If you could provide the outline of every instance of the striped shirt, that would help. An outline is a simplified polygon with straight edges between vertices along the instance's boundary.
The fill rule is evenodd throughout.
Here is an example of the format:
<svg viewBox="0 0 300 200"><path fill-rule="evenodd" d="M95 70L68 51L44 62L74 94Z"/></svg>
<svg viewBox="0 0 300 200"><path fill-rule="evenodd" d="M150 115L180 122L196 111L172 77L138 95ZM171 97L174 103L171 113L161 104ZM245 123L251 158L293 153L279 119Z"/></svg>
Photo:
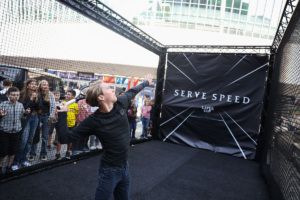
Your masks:
<svg viewBox="0 0 300 200"><path fill-rule="evenodd" d="M5 111L6 113L7 114L0 118L0 130L6 133L16 133L22 130L21 122L21 119L23 116L25 112L24 108L22 103L18 102L14 103L12 103L9 101L5 101L0 104L0 109Z"/></svg>

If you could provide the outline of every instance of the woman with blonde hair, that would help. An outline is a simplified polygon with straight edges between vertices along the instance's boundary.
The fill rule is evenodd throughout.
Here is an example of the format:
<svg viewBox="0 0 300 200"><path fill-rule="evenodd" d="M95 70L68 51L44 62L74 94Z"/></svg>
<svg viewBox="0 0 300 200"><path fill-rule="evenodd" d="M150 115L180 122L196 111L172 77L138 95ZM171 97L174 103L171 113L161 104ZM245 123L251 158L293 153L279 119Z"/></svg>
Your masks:
<svg viewBox="0 0 300 200"><path fill-rule="evenodd" d="M42 140L41 150L40 155L40 159L44 161L47 160L47 151L46 149L48 141L49 129L49 119L55 118L55 99L53 94L49 89L49 85L47 80L42 80L39 82L38 91L38 95L40 107L39 119L41 124ZM32 149L31 154L31 155L35 155L36 153L37 144L35 144Z"/></svg>

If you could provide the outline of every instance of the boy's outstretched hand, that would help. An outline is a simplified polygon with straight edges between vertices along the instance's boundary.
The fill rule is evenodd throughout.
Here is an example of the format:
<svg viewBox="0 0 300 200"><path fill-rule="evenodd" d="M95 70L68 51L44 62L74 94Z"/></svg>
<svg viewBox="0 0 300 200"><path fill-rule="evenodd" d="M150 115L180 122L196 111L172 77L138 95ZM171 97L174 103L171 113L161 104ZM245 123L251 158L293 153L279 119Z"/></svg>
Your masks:
<svg viewBox="0 0 300 200"><path fill-rule="evenodd" d="M152 74L147 74L145 77L145 81L146 79L149 83L149 85L153 85L153 78Z"/></svg>

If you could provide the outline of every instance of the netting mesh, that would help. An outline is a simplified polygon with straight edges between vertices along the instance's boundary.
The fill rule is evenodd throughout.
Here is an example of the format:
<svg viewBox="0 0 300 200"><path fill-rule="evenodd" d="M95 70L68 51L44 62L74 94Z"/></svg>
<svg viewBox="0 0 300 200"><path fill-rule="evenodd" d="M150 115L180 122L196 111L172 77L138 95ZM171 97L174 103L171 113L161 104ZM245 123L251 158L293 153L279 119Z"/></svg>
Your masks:
<svg viewBox="0 0 300 200"><path fill-rule="evenodd" d="M281 44L275 57L274 74L273 81L271 85L272 93L271 92L270 104L272 112L268 114L268 120L270 125L267 131L270 135L270 143L267 162L270 166L271 173L279 187L284 198L285 199L299 199L300 195L300 130L300 67L300 39L299 35L300 27L300 19L299 14L295 11L294 21L290 23L289 28Z"/></svg>
<svg viewBox="0 0 300 200"><path fill-rule="evenodd" d="M24 82L30 78L37 79L37 84L42 80L47 80L49 84L49 88L51 92L58 91L61 96L60 101L65 101L65 91L69 89L79 89L88 85L90 81L96 80L102 78L103 74L94 74L92 67L82 68L83 63L79 64L74 62L70 62L67 58L74 61L74 52L80 52L79 46L75 47L75 38L72 38L72 31L80 32L80 29L88 23L94 23L54 0L39 1L33 0L23 0L9 1L5 0L0 2L0 25L1 29L0 64L0 78L2 90L5 78L11 80L15 86L21 90L24 86ZM59 160L84 151L96 150L101 148L101 144L94 138L87 138L83 147L79 147L77 152L73 151L68 145L59 145L57 140L55 127L53 132L48 129L53 129L54 123L51 123L48 117L43 122L40 117L36 130L33 119L29 127L29 134L25 136L24 131L27 125L23 125L24 129L18 144L18 150L14 162L11 166L16 168L6 169L10 164L5 159L1 165L3 173L19 168L19 169L52 160ZM19 156L27 152L26 158ZM23 119L27 124L29 119ZM98 64L94 64L95 69ZM78 71L82 72L81 76Z"/></svg>
<svg viewBox="0 0 300 200"><path fill-rule="evenodd" d="M120 81L119 88L128 87L128 82L124 81L133 74L142 78L147 73L155 74L155 69L129 67L117 68L117 65L109 64L102 65L98 63L85 61L90 60L96 56L101 60L101 53L92 49L90 44L102 46L101 40L92 40L99 37L103 31L102 27L54 0L0 0L0 72L1 90L5 79L13 80L14 85L21 89L25 80L32 77L38 80L47 79L51 91L59 91L64 99L64 90L71 88L75 89L86 86L92 81L102 79ZM276 57L275 68L279 70L274 76L275 80L272 84L272 94L270 104L272 111L268 116L268 121L272 124L267 131L270 136L269 156L267 161L271 168L271 172L286 199L300 199L300 136L299 132L300 124L300 47L300 18L298 13L298 17L295 21L293 30L289 30L290 37L283 41ZM27 155L31 165L43 162L47 160L53 160L57 158L56 154L60 151L61 157L65 157L67 152L67 145L63 145L62 149L58 150L54 132L50 137L37 136L33 142L37 144L36 149L33 153L33 159L29 158L31 153ZM88 147L100 148L100 144L93 138L89 138L89 142L94 141L96 144L86 143ZM45 160L40 156L42 147L46 149L47 154ZM112 76L122 74L124 79ZM18 163L21 168L25 167L22 163ZM114 44L124 43L118 40ZM139 80L132 80L137 84ZM1 163L2 170L5 165ZM96 69L100 73L95 73Z"/></svg>
<svg viewBox="0 0 300 200"><path fill-rule="evenodd" d="M106 56L113 51L117 54L116 45L124 46L129 49L134 48L139 48L141 54L145 53L142 48L115 34L109 30L81 15L55 0L0 0L0 90L4 89L4 83L7 79L12 81L14 86L22 90L25 81L29 79L36 79L38 85L41 80L47 80L50 91L60 93L59 103L67 101L66 92L71 89L76 91L76 95L93 81L101 80L115 86L117 95L129 88L140 83L145 75L150 73L155 75L156 69L152 67L138 67L139 63L134 66L126 64L110 64ZM6 159L1 162L1 173L10 174L11 170L21 168L26 170L26 167L54 160L63 160L70 156L98 150L102 148L98 140L92 136L81 142L82 144L73 144L72 148L65 145L59 146L55 128L52 135L49 129L53 128L55 120L51 118L43 119L39 116L40 120L36 129L32 127L35 122L33 118L27 136L23 133L18 144L22 152L26 157L15 159L12 165ZM137 113L140 117L141 108L144 98L154 98L154 88L147 88L135 98L138 108ZM111 59L115 59L117 63L124 63L118 58L125 59L129 56L140 56L135 53L127 54L111 55ZM142 124L138 120L135 137L140 139L142 131ZM111 46L99 51L100 47L105 43L112 42ZM109 41L104 37L109 34L113 35L114 41ZM22 119L24 131L29 119ZM18 168L6 168L17 164ZM91 108L92 113L97 108ZM4 155L0 155L1 161ZM5 141L0 138L0 142Z"/></svg>

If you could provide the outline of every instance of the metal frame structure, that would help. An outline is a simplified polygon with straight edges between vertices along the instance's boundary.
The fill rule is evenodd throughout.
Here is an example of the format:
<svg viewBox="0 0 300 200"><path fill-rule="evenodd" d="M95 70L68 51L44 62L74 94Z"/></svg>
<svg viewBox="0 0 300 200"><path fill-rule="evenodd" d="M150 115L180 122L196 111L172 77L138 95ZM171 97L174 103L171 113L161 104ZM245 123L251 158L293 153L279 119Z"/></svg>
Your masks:
<svg viewBox="0 0 300 200"><path fill-rule="evenodd" d="M273 52L276 52L284 35L290 21L292 17L297 5L299 1L300 0L287 0L281 19L279 23L277 31L271 48Z"/></svg>
<svg viewBox="0 0 300 200"><path fill-rule="evenodd" d="M123 36L132 41L154 53L160 55L165 52L190 52L213 53L237 53L260 54L271 54L270 46L231 46L209 45L168 45L166 46L150 36L113 10L98 0L56 0L59 2L67 6L83 15Z"/></svg>
<svg viewBox="0 0 300 200"><path fill-rule="evenodd" d="M274 62L274 54L277 50L285 33L289 23L299 0L287 0L281 20L275 37L272 46L224 46L202 45L175 45L165 46L134 25L123 17L102 3L98 0L55 0L65 5L87 17L119 34L143 47L160 56L160 63L158 70L159 77L163 77L165 73L165 54L168 52L190 52L213 53L230 53L271 54L271 62ZM14 172L11 176L6 179L1 179L0 182L2 182L25 175L70 162L74 162L74 158L70 161L66 160L58 162L57 161L42 163L34 166L28 169L22 170L18 172ZM163 89L163 79L158 79L155 106L155 120L159 120L160 110L161 110L160 103L162 98L161 93ZM75 156L75 159L81 159L87 156L91 156L98 152L90 152L88 153ZM270 70L269 75L274 73ZM270 98L269 94L266 98ZM280 192L280 189L275 190ZM153 127L157 129L159 127Z"/></svg>
<svg viewBox="0 0 300 200"><path fill-rule="evenodd" d="M56 0L65 5L87 17L125 37L134 42L142 46L152 52L159 55L163 52L164 46L159 42L140 29L120 15L114 11L98 0Z"/></svg>
<svg viewBox="0 0 300 200"><path fill-rule="evenodd" d="M171 46L166 46L167 48L167 52L188 52L207 53L239 53L244 54L242 53L251 54L270 54L271 50L270 46L229 46L209 45L169 45Z"/></svg>

